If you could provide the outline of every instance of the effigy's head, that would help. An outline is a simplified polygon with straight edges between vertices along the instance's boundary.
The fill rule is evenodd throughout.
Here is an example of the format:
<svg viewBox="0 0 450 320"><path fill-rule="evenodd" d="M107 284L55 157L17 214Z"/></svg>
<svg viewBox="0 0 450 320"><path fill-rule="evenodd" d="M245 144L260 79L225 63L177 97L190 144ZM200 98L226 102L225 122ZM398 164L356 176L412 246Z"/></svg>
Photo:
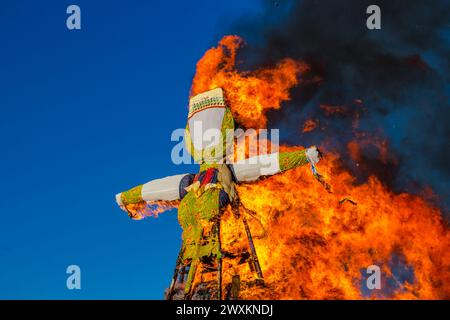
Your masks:
<svg viewBox="0 0 450 320"><path fill-rule="evenodd" d="M194 96L189 100L189 107L188 120L185 131L185 141L187 149L197 163L202 164L211 164L220 163L224 160L228 150L233 147L234 120L231 111L226 104L224 94L222 88L217 88Z"/></svg>

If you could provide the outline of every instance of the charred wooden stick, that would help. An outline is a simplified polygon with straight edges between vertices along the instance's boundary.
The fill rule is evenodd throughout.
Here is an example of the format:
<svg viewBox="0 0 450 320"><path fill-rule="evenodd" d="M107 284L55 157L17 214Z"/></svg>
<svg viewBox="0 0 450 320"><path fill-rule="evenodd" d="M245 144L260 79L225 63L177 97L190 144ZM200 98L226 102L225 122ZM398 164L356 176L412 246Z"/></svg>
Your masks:
<svg viewBox="0 0 450 320"><path fill-rule="evenodd" d="M265 238L267 236L267 232L260 218L258 218L257 213L254 211L245 207L241 202L241 205L245 212L251 217L260 225L262 232L262 233L263 234L254 236L254 238L259 239Z"/></svg>
<svg viewBox="0 0 450 320"><path fill-rule="evenodd" d="M232 277L232 281L230 291L230 300L237 300L239 299L240 285L240 276L238 275L233 275Z"/></svg>
<svg viewBox="0 0 450 320"><path fill-rule="evenodd" d="M339 201L339 204L342 204L346 202L349 202L354 205L356 205L358 204L354 201L346 197L346 198L343 199Z"/></svg>
<svg viewBox="0 0 450 320"><path fill-rule="evenodd" d="M219 257L218 260L218 300L222 300L222 257ZM221 250L222 252L220 237L220 231L221 233L220 226L220 221L218 221L216 225L216 230L219 243L220 252Z"/></svg>
<svg viewBox="0 0 450 320"><path fill-rule="evenodd" d="M256 272L259 279L263 280L263 275L262 271L256 251L251 233L249 226L245 217L243 216L242 218L249 243L249 245L251 253L251 259Z"/></svg>
<svg viewBox="0 0 450 320"><path fill-rule="evenodd" d="M241 217L240 210L241 205L245 211L250 210L245 208L245 207L240 201L240 199L237 195L232 205L233 212L236 218L242 218L247 237L249 244L250 252L250 256L251 266L253 266L257 274L258 280L264 281L262 270L259 261L254 244L252 235L247 221L244 214Z"/></svg>
<svg viewBox="0 0 450 320"><path fill-rule="evenodd" d="M319 183L322 184L328 193L332 193L331 185L327 183L322 175L317 172L313 174L315 175L314 176Z"/></svg>
<svg viewBox="0 0 450 320"><path fill-rule="evenodd" d="M171 284L168 291L167 300L172 300L175 288L176 282L177 284L177 279L179 274L179 270L182 262L183 251L183 245L180 249L179 254L177 259L175 268L174 273Z"/></svg>

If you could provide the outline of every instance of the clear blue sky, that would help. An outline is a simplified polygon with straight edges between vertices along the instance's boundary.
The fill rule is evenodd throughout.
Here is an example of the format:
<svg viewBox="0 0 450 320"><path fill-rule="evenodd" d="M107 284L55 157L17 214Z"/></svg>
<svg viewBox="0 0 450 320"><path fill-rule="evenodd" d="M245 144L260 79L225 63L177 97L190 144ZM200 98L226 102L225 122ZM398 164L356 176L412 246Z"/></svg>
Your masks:
<svg viewBox="0 0 450 320"><path fill-rule="evenodd" d="M0 298L61 299L161 299L165 288L169 285L181 240L181 233L175 210L143 221L133 221L117 208L113 198L116 193L155 178L198 170L195 166L177 166L171 163L170 150L175 144L169 140L172 130L185 126L187 98L196 63L205 51L231 30L234 22L259 13L261 9L259 1L228 0L224 1L97 1L3 0L0 12L0 143L2 147L0 161ZM82 31L69 31L66 27L66 7L71 4L80 5L82 13ZM71 264L80 265L82 273L82 290L66 290L66 267Z"/></svg>

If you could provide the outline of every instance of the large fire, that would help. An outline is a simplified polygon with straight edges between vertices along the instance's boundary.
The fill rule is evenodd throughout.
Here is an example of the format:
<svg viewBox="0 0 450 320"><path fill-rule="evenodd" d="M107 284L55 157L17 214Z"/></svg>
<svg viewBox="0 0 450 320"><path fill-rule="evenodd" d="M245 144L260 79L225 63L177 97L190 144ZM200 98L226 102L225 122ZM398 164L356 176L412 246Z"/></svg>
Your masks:
<svg viewBox="0 0 450 320"><path fill-rule="evenodd" d="M258 70L254 72L240 73L235 70L236 57L237 49L242 45L243 41L239 36L226 36L219 43L218 47L208 50L197 64L197 72L193 80L191 94L195 95L202 92L219 87L226 90L228 103L232 106L235 119L240 123L250 128L265 128L267 120L264 113L269 109L279 109L282 102L289 99L289 89L299 83L298 75L309 69L306 64L289 59L284 59L273 68Z"/></svg>
<svg viewBox="0 0 450 320"><path fill-rule="evenodd" d="M311 174L310 168L303 167L250 184L237 186L243 205L257 213L257 217L247 216L254 238L257 252L265 278L265 287L248 285L254 277L247 264L238 264L233 260L224 260L224 283L230 283L234 273L240 273L242 282L240 297L246 299L360 299L371 298L394 299L450 299L450 234L448 226L439 211L420 197L404 193L394 193L373 176L364 184L355 185L355 178L342 167L339 154L326 154L318 168L332 188L330 193ZM243 73L236 71L236 53L243 40L236 36L225 36L218 46L207 51L197 65L197 72L193 81L192 95L218 86L224 89L231 109L238 122L248 128L263 128L267 125L266 110L280 108L283 101L289 100L289 90L300 83L299 76L308 69L307 64L289 59L283 60L273 68ZM222 220L222 242L225 252L237 252L247 245L244 227L228 210ZM367 268L372 265L381 267L382 281L380 290L368 290L366 286ZM353 160L358 160L359 144L368 142L357 138L347 146ZM314 121L298 126L312 132L315 128ZM375 143L386 149L386 143L375 138ZM281 150L299 148L282 146Z"/></svg>

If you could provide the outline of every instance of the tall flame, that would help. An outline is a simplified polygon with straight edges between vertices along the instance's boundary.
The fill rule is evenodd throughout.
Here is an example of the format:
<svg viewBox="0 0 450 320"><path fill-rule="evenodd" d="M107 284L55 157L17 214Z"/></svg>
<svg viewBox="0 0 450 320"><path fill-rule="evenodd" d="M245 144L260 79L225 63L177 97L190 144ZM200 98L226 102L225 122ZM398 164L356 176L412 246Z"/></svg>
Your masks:
<svg viewBox="0 0 450 320"><path fill-rule="evenodd" d="M267 286L253 286L243 281L241 288L241 298L248 299L364 299L368 298L399 299L450 299L450 231L439 210L420 197L404 193L395 193L382 184L375 176L371 176L366 183L357 185L353 176L342 167L339 154L327 154L325 159L319 163L319 170L332 186L333 193L328 192L314 178L306 166L253 183L238 186L238 191L245 206L257 213L256 217L247 217L255 239L256 248ZM267 125L266 110L280 108L283 101L289 100L289 90L299 83L299 76L309 68L306 64L290 59L283 60L273 68L241 73L235 69L236 53L243 40L236 36L226 36L220 41L218 46L207 51L197 65L197 72L193 81L192 94L217 87L222 87L226 94L229 106L238 122L249 128L263 128ZM223 216L222 233L222 245L227 252L238 252L247 246L244 228L228 210ZM229 283L233 274L238 273L250 283L253 275L248 266L224 260L224 282ZM366 284L369 276L368 267L377 265L381 271L381 289L369 290ZM360 139L356 139L348 145L348 149L354 159L360 161L358 154ZM378 138L377 142L383 150L388 146ZM298 147L281 146L281 150L291 150ZM303 127L313 130L312 123L305 123Z"/></svg>
<svg viewBox="0 0 450 320"><path fill-rule="evenodd" d="M267 120L264 113L270 109L279 109L283 101L289 100L289 89L299 83L298 75L308 70L307 64L289 59L284 59L273 68L259 70L252 72L238 72L235 68L237 50L243 44L243 40L237 36L226 36L220 41L218 46L207 51L197 64L197 72L193 80L191 94L195 95L202 92L219 87L224 88L228 102L232 107L233 115L238 122L252 128L265 128Z"/></svg>

